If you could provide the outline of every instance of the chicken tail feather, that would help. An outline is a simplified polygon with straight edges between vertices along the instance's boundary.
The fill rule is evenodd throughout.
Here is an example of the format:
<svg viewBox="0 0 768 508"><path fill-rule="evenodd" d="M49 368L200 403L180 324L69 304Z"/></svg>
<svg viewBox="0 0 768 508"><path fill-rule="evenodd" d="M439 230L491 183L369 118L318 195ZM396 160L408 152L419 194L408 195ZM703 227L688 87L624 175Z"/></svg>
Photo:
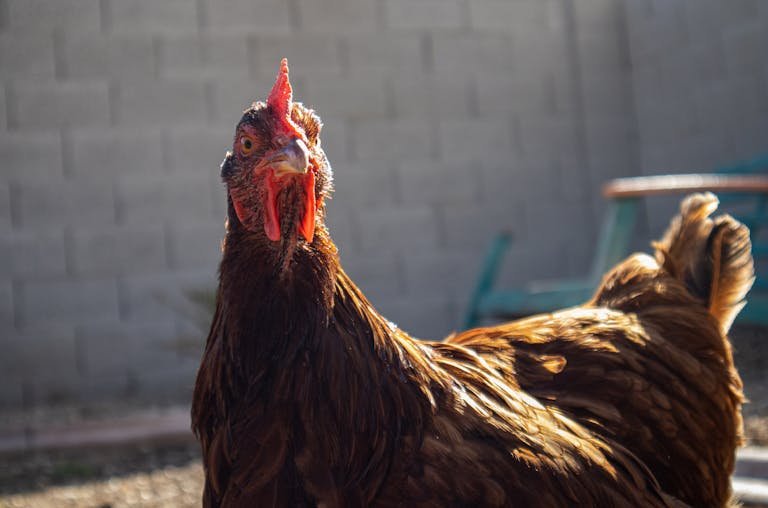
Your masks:
<svg viewBox="0 0 768 508"><path fill-rule="evenodd" d="M745 298L755 279L749 229L729 215L722 215L714 218L709 217L717 209L719 202L713 193L699 193L688 196L681 204L681 213L673 219L662 239L654 244L656 261L672 275L682 281L693 295L705 302L711 315L716 319L723 333L727 333L735 318L746 303Z"/></svg>

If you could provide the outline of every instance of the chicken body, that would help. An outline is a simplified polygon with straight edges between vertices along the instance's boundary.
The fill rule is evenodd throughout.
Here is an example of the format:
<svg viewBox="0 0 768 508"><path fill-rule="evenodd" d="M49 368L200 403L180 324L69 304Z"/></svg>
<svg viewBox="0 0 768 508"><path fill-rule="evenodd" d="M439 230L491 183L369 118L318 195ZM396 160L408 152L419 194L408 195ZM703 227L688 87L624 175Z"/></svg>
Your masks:
<svg viewBox="0 0 768 508"><path fill-rule="evenodd" d="M607 274L592 300L579 308L534 317L493 328L468 331L449 340L486 351L491 357L507 346L512 360L506 363L506 375L547 406L562 410L598 435L612 438L631 450L654 473L664 491L694 506L722 506L730 499L730 476L734 468L735 450L742 442L742 383L734 366L730 344L725 335L739 310L754 278L748 229L728 216L708 218L717 208L717 199L709 193L687 197L662 240L655 244L655 258L634 254Z"/></svg>
<svg viewBox="0 0 768 508"><path fill-rule="evenodd" d="M221 168L229 190L229 212L215 316L197 378L192 411L193 427L202 445L206 479L204 506L686 506L723 506L729 499L728 479L740 433L740 387L725 333L752 279L747 229L728 218L710 220L714 196L693 196L658 248L658 259L633 256L608 275L594 299L583 307L453 336L442 342L416 341L379 314L341 268L336 249L323 222L325 196L329 193L330 169L318 144L319 119L300 104L292 103L286 64L268 101L247 111L238 127L234 149ZM294 171L285 168L286 153L290 155ZM263 160L279 162L279 171Z"/></svg>

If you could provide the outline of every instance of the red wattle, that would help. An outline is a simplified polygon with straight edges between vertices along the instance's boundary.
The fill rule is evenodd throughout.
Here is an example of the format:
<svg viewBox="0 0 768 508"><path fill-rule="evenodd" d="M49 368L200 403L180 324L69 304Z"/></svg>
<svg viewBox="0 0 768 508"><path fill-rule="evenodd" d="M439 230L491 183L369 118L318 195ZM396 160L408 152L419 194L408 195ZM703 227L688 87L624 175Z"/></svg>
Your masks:
<svg viewBox="0 0 768 508"><path fill-rule="evenodd" d="M310 170L302 179L302 183L305 195L304 212L302 219L299 225L299 231L308 243L311 243L314 237L315 225L316 199L315 194L315 174Z"/></svg>
<svg viewBox="0 0 768 508"><path fill-rule="evenodd" d="M273 171L269 171L265 178L267 194L264 209L264 228L266 236L273 241L279 241L281 234L277 201L277 196L280 189L275 177Z"/></svg>

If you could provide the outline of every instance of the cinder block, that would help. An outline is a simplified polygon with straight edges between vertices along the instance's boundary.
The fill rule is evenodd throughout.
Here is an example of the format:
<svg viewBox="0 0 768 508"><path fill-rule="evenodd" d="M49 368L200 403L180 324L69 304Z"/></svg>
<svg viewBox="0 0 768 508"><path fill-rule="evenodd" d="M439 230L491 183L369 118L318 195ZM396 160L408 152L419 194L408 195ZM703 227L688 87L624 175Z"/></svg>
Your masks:
<svg viewBox="0 0 768 508"><path fill-rule="evenodd" d="M0 278L6 279L27 280L60 275L64 275L66 271L66 258L64 238L62 232L40 232L22 231L0 236Z"/></svg>
<svg viewBox="0 0 768 508"><path fill-rule="evenodd" d="M273 79L277 72L281 58L287 58L293 74L310 75L317 72L335 76L337 80L342 81L339 75L341 69L338 38L332 33L314 34L299 33L287 35L258 35L255 41L256 48L254 64L257 74ZM253 90L254 93L264 94L268 93L269 89L264 90ZM301 92L296 98L301 100Z"/></svg>
<svg viewBox="0 0 768 508"><path fill-rule="evenodd" d="M494 202L505 206L511 203L522 203L531 200L550 200L559 193L560 165L557 156L540 157L521 157L509 158L505 161L484 163L480 174L483 181L483 197L485 201Z"/></svg>
<svg viewBox="0 0 768 508"><path fill-rule="evenodd" d="M213 212L212 217L216 220L226 221L227 215L227 195L226 186L221 182L217 181L212 184L213 208Z"/></svg>
<svg viewBox="0 0 768 508"><path fill-rule="evenodd" d="M469 119L453 119L440 122L439 127L441 158L446 161L465 162L475 160L484 160L490 154L498 155L503 154L511 154L513 151L512 136L509 122L501 119L485 119L481 120Z"/></svg>
<svg viewBox="0 0 768 508"><path fill-rule="evenodd" d="M594 73L608 74L612 72L629 71L631 64L629 60L629 55L621 44L621 40L618 34L611 34L607 35L589 33L585 34L579 34L579 38L578 42L579 46L580 63L583 75L590 75Z"/></svg>
<svg viewBox="0 0 768 508"><path fill-rule="evenodd" d="M548 234L540 234L530 239L522 240L516 240L506 254L497 278L497 287L520 287L534 280L548 280L568 276L567 262L564 253L568 251L565 243L555 236Z"/></svg>
<svg viewBox="0 0 768 508"><path fill-rule="evenodd" d="M0 231L4 232L10 230L12 225L11 208L11 201L9 185L8 184L0 183Z"/></svg>
<svg viewBox="0 0 768 508"><path fill-rule="evenodd" d="M212 216L212 202L211 179L206 175L181 172L175 172L162 175L131 175L119 179L117 186L121 220L127 224L156 224L168 221L182 221L208 219Z"/></svg>
<svg viewBox="0 0 768 508"><path fill-rule="evenodd" d="M752 76L756 69L765 68L768 55L768 33L768 23L757 20L743 22L727 31L723 35L723 43L729 76Z"/></svg>
<svg viewBox="0 0 768 508"><path fill-rule="evenodd" d="M113 224L115 220L115 203L112 183L104 179L91 178L61 179L50 178L45 180L25 182L20 186L20 194L17 198L21 225L28 227L58 229L66 225L88 226Z"/></svg>
<svg viewBox="0 0 768 508"><path fill-rule="evenodd" d="M553 75L558 79L570 79L568 61L570 57L568 50L570 42L566 40L565 29L548 31L528 30L515 31L513 42L512 51L515 75L530 74L538 76L547 75Z"/></svg>
<svg viewBox="0 0 768 508"><path fill-rule="evenodd" d="M262 0L255 2L248 0L204 0L205 14L208 28L216 31L220 30L229 33L235 32L280 33L290 32L292 28L290 16L289 2L282 0Z"/></svg>
<svg viewBox="0 0 768 508"><path fill-rule="evenodd" d="M545 80L553 91L554 97L554 110L556 115L575 115L577 102L578 96L574 93L573 84L573 80L569 78L562 79L548 76ZM587 86L582 85L582 90ZM584 75L581 79L584 80ZM627 92L629 96L629 90Z"/></svg>
<svg viewBox="0 0 768 508"><path fill-rule="evenodd" d="M104 376L82 376L77 387L77 393L79 400L86 401L90 404L96 404L104 402L109 403L118 400L136 400L136 383L123 372L114 372Z"/></svg>
<svg viewBox="0 0 768 508"><path fill-rule="evenodd" d="M10 280L5 282L0 282L0 329L4 330L13 328L15 320L14 304L12 283Z"/></svg>
<svg viewBox="0 0 768 508"><path fill-rule="evenodd" d="M477 84L477 96L478 108L481 115L496 116L505 116L511 113L546 114L554 113L556 105L555 92L552 80L533 74L508 74L480 73L476 76Z"/></svg>
<svg viewBox="0 0 768 508"><path fill-rule="evenodd" d="M3 341L4 354L0 356L0 367L7 382L22 384L27 384L34 380L41 384L37 387L45 388L45 392L55 390L57 383L68 384L78 378L76 366L76 351L73 330L63 327L39 327L34 330L13 333Z"/></svg>
<svg viewBox="0 0 768 508"><path fill-rule="evenodd" d="M222 256L221 246L225 231L224 220L220 220L212 220L181 224L173 228L170 232L171 264L174 269L192 270L197 269L215 273Z"/></svg>
<svg viewBox="0 0 768 508"><path fill-rule="evenodd" d="M722 34L731 30L737 30L745 24L759 19L760 15L759 10L763 2L755 1L740 2L733 5L728 5L713 1L689 2L678 2L680 9L678 14L685 23L686 29L686 39L692 43L700 43L708 39L714 39L713 34Z"/></svg>
<svg viewBox="0 0 768 508"><path fill-rule="evenodd" d="M226 77L217 78L211 84L213 100L213 114L216 121L229 126L233 137L235 126L242 116L243 112L258 100L265 100L274 83L275 75L252 77L248 79L230 79ZM303 89L298 88L294 82L294 100L303 101Z"/></svg>
<svg viewBox="0 0 768 508"><path fill-rule="evenodd" d="M684 4L680 2L666 2L662 4L655 1L651 11L655 13L651 17L639 20L628 14L628 29L633 65L652 61L660 56L668 54L670 48L682 48L687 44L688 24L684 12Z"/></svg>
<svg viewBox="0 0 768 508"><path fill-rule="evenodd" d="M727 64L725 56L723 44L721 39L714 40L708 39L700 43L693 44L684 51L684 59L680 65L685 65L691 79L695 80L696 83L705 83L717 81L727 74ZM683 60L678 57L677 60Z"/></svg>
<svg viewBox="0 0 768 508"><path fill-rule="evenodd" d="M578 154L576 134L572 118L557 116L547 116L519 115L518 120L518 133L523 154L531 158L543 157L555 153Z"/></svg>
<svg viewBox="0 0 768 508"><path fill-rule="evenodd" d="M196 373L199 366L199 361L193 362L189 361L168 369L150 372L139 370L132 375L136 396L152 404L166 406L187 403L192 397Z"/></svg>
<svg viewBox="0 0 768 508"><path fill-rule="evenodd" d="M374 160L394 160L428 158L435 152L434 127L434 122L426 118L414 119L389 119L362 121L356 123L353 132L354 147L358 158L363 161Z"/></svg>
<svg viewBox="0 0 768 508"><path fill-rule="evenodd" d="M517 0L513 1L495 0L485 0L468 2L471 27L477 30L509 33L514 31L527 30L555 30L562 29L564 25L561 3L555 0Z"/></svg>
<svg viewBox="0 0 768 508"><path fill-rule="evenodd" d="M29 281L21 283L20 306L21 321L24 325L102 322L118 319L118 309L117 286L115 279L81 279L79 280Z"/></svg>
<svg viewBox="0 0 768 508"><path fill-rule="evenodd" d="M320 134L321 146L333 168L340 163L350 158L352 144L350 139L351 135L348 123L344 118L323 115L321 118L323 122L323 126Z"/></svg>
<svg viewBox="0 0 768 508"><path fill-rule="evenodd" d="M177 332L174 320L142 323L114 323L79 326L77 334L83 368L83 374L88 377L106 377L120 373L126 376L132 372L156 372L175 367L180 363L176 350Z"/></svg>
<svg viewBox="0 0 768 508"><path fill-rule="evenodd" d="M408 78L412 80L414 71L421 71L425 65L423 59L422 38L416 35L405 34L395 37L391 35L366 34L349 36L346 40L349 66L357 73L370 72L388 72L398 76L400 72L408 72Z"/></svg>
<svg viewBox="0 0 768 508"><path fill-rule="evenodd" d="M469 34L441 34L433 35L434 66L436 71L444 73L457 73L467 75L487 71L503 72L514 71L513 38L507 35L489 35L473 33Z"/></svg>
<svg viewBox="0 0 768 508"><path fill-rule="evenodd" d="M623 156L624 164L631 164L633 149L636 142L636 134L632 125L628 125L625 118L618 116L608 116L600 117L596 116L588 119L586 126L586 138L590 152L603 157L607 157L618 162L619 158Z"/></svg>
<svg viewBox="0 0 768 508"><path fill-rule="evenodd" d="M342 260L357 257L356 253L359 249L359 244L353 209L339 206L335 199L329 202L325 222L327 228L333 241L336 245L339 251Z"/></svg>
<svg viewBox="0 0 768 508"><path fill-rule="evenodd" d="M574 4L575 21L579 29L579 33L618 33L620 23L622 14L623 2L615 0L587 0Z"/></svg>
<svg viewBox="0 0 768 508"><path fill-rule="evenodd" d="M46 36L39 34L32 36L22 33L11 33L7 32L0 34L0 76L4 79L31 78L52 78L55 72L53 46L53 39L51 35Z"/></svg>
<svg viewBox="0 0 768 508"><path fill-rule="evenodd" d="M403 258L406 276L406 294L410 297L435 297L446 296L454 298L472 290L476 273L476 258L469 251L459 250L444 250L440 252L425 254L414 253Z"/></svg>
<svg viewBox="0 0 768 508"><path fill-rule="evenodd" d="M355 75L341 79L337 76L319 76L315 79L309 80L304 85L305 93L304 100L315 107L321 115L342 116L349 118L367 118L386 115L387 106L383 80L375 75ZM302 100L302 93L297 99Z"/></svg>
<svg viewBox="0 0 768 508"><path fill-rule="evenodd" d="M548 235L566 242L566 244L575 243L585 240L587 244L592 244L593 234L599 227L592 219L586 203L559 203L557 208L550 204L539 201L526 203L526 217L528 234L525 241L533 243L541 241L540 232L546 231Z"/></svg>
<svg viewBox="0 0 768 508"><path fill-rule="evenodd" d="M53 128L61 126L84 126L88 125L99 126L109 125L109 118L108 87L106 82L60 82L58 83L27 83L22 86L18 84L14 85L15 106L18 126L25 128Z"/></svg>
<svg viewBox="0 0 768 508"><path fill-rule="evenodd" d="M327 33L370 33L375 31L381 22L377 18L377 8L375 0L325 0L321 2L314 0L298 0L299 14L301 25L301 31Z"/></svg>
<svg viewBox="0 0 768 508"><path fill-rule="evenodd" d="M122 227L106 229L79 229L73 233L73 264L77 275L109 275L131 273L152 273L159 272L167 268L167 259L163 227L158 224L149 224L141 227Z"/></svg>
<svg viewBox="0 0 768 508"><path fill-rule="evenodd" d="M83 35L78 34L68 34L61 46L64 62L64 70L66 77L78 79L85 78L114 78L123 81L138 81L154 79L156 67L152 37L148 34Z"/></svg>
<svg viewBox="0 0 768 508"><path fill-rule="evenodd" d="M8 127L7 117L8 115L6 100L6 89L4 86L0 86L0 131L5 131Z"/></svg>
<svg viewBox="0 0 768 508"><path fill-rule="evenodd" d="M402 270L395 256L391 253L382 255L364 256L346 256L342 261L345 270L373 304L393 299L402 295L404 291L404 283Z"/></svg>
<svg viewBox="0 0 768 508"><path fill-rule="evenodd" d="M499 202L482 200L478 203L470 205L463 204L447 205L441 209L441 220L443 227L442 236L447 247L469 250L474 256L475 261L470 263L471 267L479 269L480 264L495 235L503 231L511 233L514 239L524 237L525 219L523 212L523 205L510 200Z"/></svg>
<svg viewBox="0 0 768 508"><path fill-rule="evenodd" d="M207 175L211 179L219 181L220 165L227 151L232 149L234 129L234 125L221 125L206 127L182 127L169 131L166 140L166 147L171 168L186 175L190 173Z"/></svg>
<svg viewBox="0 0 768 508"><path fill-rule="evenodd" d="M605 116L612 115L622 115L625 119L632 113L633 105L630 89L630 75L622 73L592 73L582 78L582 95L586 115L591 117L597 115Z"/></svg>
<svg viewBox="0 0 768 508"><path fill-rule="evenodd" d="M437 247L438 241L438 226L435 215L434 210L426 206L362 210L359 214L361 248L367 252L376 251L381 253L395 251L411 252L415 249L433 249Z"/></svg>
<svg viewBox="0 0 768 508"><path fill-rule="evenodd" d="M72 147L73 173L77 175L116 175L146 173L160 173L163 169L163 139L161 130L150 127L139 129L110 129L106 130L80 129L72 130Z"/></svg>
<svg viewBox="0 0 768 508"><path fill-rule="evenodd" d="M432 30L437 29L459 29L465 24L464 15L465 2L458 0L420 0L415 2L406 0L385 0L385 7L387 26L393 29L415 30L424 29Z"/></svg>
<svg viewBox="0 0 768 508"><path fill-rule="evenodd" d="M250 58L246 36L242 35L206 34L191 34L186 33L168 36L164 39L161 47L160 60L162 64L160 71L162 76L185 79L194 78L217 78L221 76L227 76L231 78L247 79L250 72Z"/></svg>
<svg viewBox="0 0 768 508"><path fill-rule="evenodd" d="M332 208L343 208L350 211L373 206L392 205L396 200L396 192L395 185L396 175L390 162L364 160L359 162L345 162L334 165L334 182L335 192L331 204Z"/></svg>
<svg viewBox="0 0 768 508"><path fill-rule="evenodd" d="M53 28L69 30L76 32L89 31L98 32L101 28L100 0L7 0L6 4L9 27L28 32L42 32Z"/></svg>
<svg viewBox="0 0 768 508"><path fill-rule="evenodd" d="M593 169L591 164L592 159L589 160L589 167L577 159L567 155L562 157L559 166L559 174L557 180L558 187L556 197L559 207L561 204L576 204L585 206L590 203L593 194L600 195L600 189L605 182L597 179L593 173ZM624 165L630 164L630 157L625 155L624 160ZM599 148L594 151L600 153ZM625 150L625 154L630 153Z"/></svg>
<svg viewBox="0 0 768 508"><path fill-rule="evenodd" d="M24 398L23 395L23 385L20 381L14 380L9 381L0 385L0 409L12 411L23 407ZM6 434L2 440L9 439ZM11 435L10 439L14 439ZM19 437L19 439L27 439L23 438Z"/></svg>
<svg viewBox="0 0 768 508"><path fill-rule="evenodd" d="M478 176L479 168L471 164L422 160L418 161L404 161L400 166L399 173L400 192L404 203L409 204L427 203L432 204L471 203L478 200L481 180Z"/></svg>
<svg viewBox="0 0 768 508"><path fill-rule="evenodd" d="M173 31L196 31L198 26L197 2L193 0L166 0L159 2L155 0L119 0L110 3L111 13L111 27L118 32L135 32L142 31L159 33Z"/></svg>
<svg viewBox="0 0 768 508"><path fill-rule="evenodd" d="M36 178L57 177L63 175L62 156L62 148L61 135L57 132L42 131L36 133L12 131L0 134L0 158L3 162L3 174L1 178L19 180L27 180Z"/></svg>
<svg viewBox="0 0 768 508"><path fill-rule="evenodd" d="M167 272L161 274L145 275L133 275L122 280L120 289L121 301L124 311L124 319L133 322L159 321L189 319L191 313L198 313L202 310L194 302L195 295L201 292L215 292L217 287L217 275L215 270L211 268L210 272L200 270L181 273Z"/></svg>
<svg viewBox="0 0 768 508"><path fill-rule="evenodd" d="M624 5L626 22L630 23L630 22L636 25L641 26L648 23L653 16L653 6L651 0L645 0L641 2L629 2Z"/></svg>
<svg viewBox="0 0 768 508"><path fill-rule="evenodd" d="M189 368L193 375L188 379L193 381L200 364L200 360L204 352L207 338L213 319L215 308L215 293L209 292L199 297L198 304L199 315L192 319L176 320L176 334L173 341L179 360L177 367L181 370Z"/></svg>
<svg viewBox="0 0 768 508"><path fill-rule="evenodd" d="M599 186L609 180L614 178L634 176L642 174L641 165L637 156L631 156L633 154L621 153L618 150L610 152L604 151L590 158L590 175L592 179L592 189L589 189L593 195L598 194L595 198L600 203L603 199L597 192ZM717 156L716 153L722 153L722 139L719 144L716 140L712 140L708 143L701 144L701 150L706 154L706 146L710 146L709 160Z"/></svg>
<svg viewBox="0 0 768 508"><path fill-rule="evenodd" d="M116 114L116 120L118 124L132 125L176 125L186 123L201 123L206 121L205 84L189 81L166 81L151 84L145 83L137 83L121 84L117 93Z"/></svg>
<svg viewBox="0 0 768 508"><path fill-rule="evenodd" d="M455 330L455 323L457 318L452 301L448 297L441 296L428 298L401 298L384 301L376 308L396 326L416 337L427 339L441 340L451 332Z"/></svg>
<svg viewBox="0 0 768 508"><path fill-rule="evenodd" d="M471 113L470 91L471 87L470 80L466 76L449 74L419 74L415 73L405 74L396 73L391 79L394 97L394 104L396 115L400 117L409 117L413 116L431 118L466 117Z"/></svg>

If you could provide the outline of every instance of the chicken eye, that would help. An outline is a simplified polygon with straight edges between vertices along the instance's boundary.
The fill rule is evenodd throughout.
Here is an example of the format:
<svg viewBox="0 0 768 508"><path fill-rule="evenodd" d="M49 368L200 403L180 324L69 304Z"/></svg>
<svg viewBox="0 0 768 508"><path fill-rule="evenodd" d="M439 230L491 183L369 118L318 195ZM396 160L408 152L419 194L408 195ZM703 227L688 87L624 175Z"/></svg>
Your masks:
<svg viewBox="0 0 768 508"><path fill-rule="evenodd" d="M246 136L242 136L239 141L240 145L240 150L243 154L247 155L251 153L254 149L254 142L250 137Z"/></svg>

